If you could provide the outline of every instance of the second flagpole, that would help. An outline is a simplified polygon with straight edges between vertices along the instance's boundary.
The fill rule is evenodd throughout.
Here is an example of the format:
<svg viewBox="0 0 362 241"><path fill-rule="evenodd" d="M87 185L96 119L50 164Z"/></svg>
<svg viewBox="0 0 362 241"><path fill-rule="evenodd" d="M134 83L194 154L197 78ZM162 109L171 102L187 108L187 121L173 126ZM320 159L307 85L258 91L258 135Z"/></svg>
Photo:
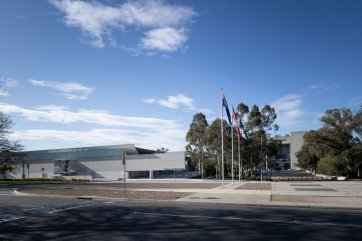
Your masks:
<svg viewBox="0 0 362 241"><path fill-rule="evenodd" d="M233 129L234 129L233 125L231 125L231 129L232 143L232 156L231 154L232 158L232 185L234 185L234 133Z"/></svg>
<svg viewBox="0 0 362 241"><path fill-rule="evenodd" d="M222 188L224 188L224 151L223 134L223 97L224 99L223 89L221 89L222 93L221 98L221 144L222 148L221 153L221 162L222 160L221 166L222 182Z"/></svg>

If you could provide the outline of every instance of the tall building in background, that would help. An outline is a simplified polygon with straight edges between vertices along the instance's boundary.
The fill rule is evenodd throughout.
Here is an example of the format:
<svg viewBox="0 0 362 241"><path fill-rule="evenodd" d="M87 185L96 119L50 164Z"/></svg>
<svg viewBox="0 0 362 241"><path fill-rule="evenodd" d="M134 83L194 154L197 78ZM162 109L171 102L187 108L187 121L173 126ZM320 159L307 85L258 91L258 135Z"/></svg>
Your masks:
<svg viewBox="0 0 362 241"><path fill-rule="evenodd" d="M273 158L273 167L277 169L291 169L295 170L300 168L297 165L297 159L296 154L301 148L304 142L303 138L306 131L297 131L293 132L289 133L291 134L283 135L277 135L273 137L270 138L274 140L279 140L283 143L278 153L278 155Z"/></svg>

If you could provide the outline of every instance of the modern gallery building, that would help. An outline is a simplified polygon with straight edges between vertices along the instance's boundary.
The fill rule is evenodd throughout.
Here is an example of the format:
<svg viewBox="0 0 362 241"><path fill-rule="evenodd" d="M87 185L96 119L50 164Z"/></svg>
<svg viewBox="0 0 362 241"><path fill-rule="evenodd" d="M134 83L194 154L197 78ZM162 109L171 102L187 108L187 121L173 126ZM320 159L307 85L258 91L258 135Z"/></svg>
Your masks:
<svg viewBox="0 0 362 241"><path fill-rule="evenodd" d="M113 145L107 146L87 147L60 149L33 151L29 151L25 152L25 159L23 163L19 165L15 172L9 174L16 178L24 178L28 177L33 178L79 178L107 180L116 180L126 178L152 178L168 172L175 171L187 170L187 162L185 162L185 151L158 153L154 151L135 147L132 143L125 145Z"/></svg>
<svg viewBox="0 0 362 241"><path fill-rule="evenodd" d="M157 178L170 176L176 172L183 172L193 171L190 158L186 156L184 151L174 152L158 152L136 147L132 144L116 145L72 148L32 151L24 152L25 158L23 162L18 165L14 172L9 173L10 177L17 178L70 178L83 179L114 180L134 178ZM280 140L282 145L277 156L272 158L272 169L298 169L296 153L300 150L304 142L303 137L306 131L298 131L285 135L278 135L269 138L276 140Z"/></svg>

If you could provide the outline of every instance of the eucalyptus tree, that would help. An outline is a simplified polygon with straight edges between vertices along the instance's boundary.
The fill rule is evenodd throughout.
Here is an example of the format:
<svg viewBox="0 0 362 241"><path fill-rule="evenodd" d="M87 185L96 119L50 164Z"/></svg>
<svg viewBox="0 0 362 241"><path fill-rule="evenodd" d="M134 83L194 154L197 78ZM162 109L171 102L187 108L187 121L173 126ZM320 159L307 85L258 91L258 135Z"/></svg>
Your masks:
<svg viewBox="0 0 362 241"><path fill-rule="evenodd" d="M199 160L199 165L198 163L199 170L201 173L203 178L204 174L203 166L204 164L205 140L205 133L208 127L208 123L204 114L202 113L198 113L194 115L192 122L188 131L186 135L186 140L188 144L188 148L191 150L192 156L193 157Z"/></svg>
<svg viewBox="0 0 362 241"><path fill-rule="evenodd" d="M249 107L245 104L242 102L238 104L237 108L236 108L238 113L240 114L240 118L243 119L245 115L247 115L249 112Z"/></svg>
<svg viewBox="0 0 362 241"><path fill-rule="evenodd" d="M244 104L240 103L237 108L241 114L246 116L246 127L249 133L250 140L246 142L247 147L246 149L250 157L246 159L248 164L251 169L261 164L264 159L266 155L274 155L276 152L276 144L275 142L267 139L267 135L271 131L276 131L280 128L275 123L277 116L275 109L268 105L264 106L261 111L257 105L253 105L250 111L248 107Z"/></svg>
<svg viewBox="0 0 362 241"><path fill-rule="evenodd" d="M304 137L304 144L301 151L297 153L298 162L301 167L305 167L305 162L311 155L318 160L317 163L317 168L319 172L331 175L350 175L361 167L362 161L361 141L362 135L361 131L362 125L362 106L358 112L354 113L348 108L334 109L328 109L321 118L323 125L319 130L307 132Z"/></svg>
<svg viewBox="0 0 362 241"><path fill-rule="evenodd" d="M205 134L205 138L206 146L208 153L210 159L214 165L215 175L219 174L220 177L221 169L221 141L222 137L221 132L221 119L217 117L207 129ZM230 161L226 161L231 159L231 128L228 124L226 120L223 120L223 130L224 152L225 166L230 167L231 163ZM211 171L211 168L207 169ZM213 173L207 173L212 175ZM227 170L231 168L226 168Z"/></svg>

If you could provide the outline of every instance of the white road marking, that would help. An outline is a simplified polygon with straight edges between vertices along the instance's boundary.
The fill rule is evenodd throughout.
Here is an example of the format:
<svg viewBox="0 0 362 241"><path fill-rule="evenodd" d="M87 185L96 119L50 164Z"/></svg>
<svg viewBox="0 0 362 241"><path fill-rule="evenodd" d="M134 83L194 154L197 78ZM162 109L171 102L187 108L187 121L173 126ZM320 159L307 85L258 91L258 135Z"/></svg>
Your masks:
<svg viewBox="0 0 362 241"><path fill-rule="evenodd" d="M26 217L20 216L10 216L6 215L4 216L0 216L0 223L8 222L17 220L25 218Z"/></svg>
<svg viewBox="0 0 362 241"><path fill-rule="evenodd" d="M64 211L73 209L82 208L90 206L89 204L71 204L69 205L59 205L54 207L54 206L47 207L45 206L37 207L24 210L26 212L32 211L36 211L44 213L48 213L50 214Z"/></svg>
<svg viewBox="0 0 362 241"><path fill-rule="evenodd" d="M91 205L74 205L76 206L71 206L63 208L58 209L54 209L54 210L47 212L51 214L53 213L56 213L69 210L73 209L82 208L90 206Z"/></svg>

